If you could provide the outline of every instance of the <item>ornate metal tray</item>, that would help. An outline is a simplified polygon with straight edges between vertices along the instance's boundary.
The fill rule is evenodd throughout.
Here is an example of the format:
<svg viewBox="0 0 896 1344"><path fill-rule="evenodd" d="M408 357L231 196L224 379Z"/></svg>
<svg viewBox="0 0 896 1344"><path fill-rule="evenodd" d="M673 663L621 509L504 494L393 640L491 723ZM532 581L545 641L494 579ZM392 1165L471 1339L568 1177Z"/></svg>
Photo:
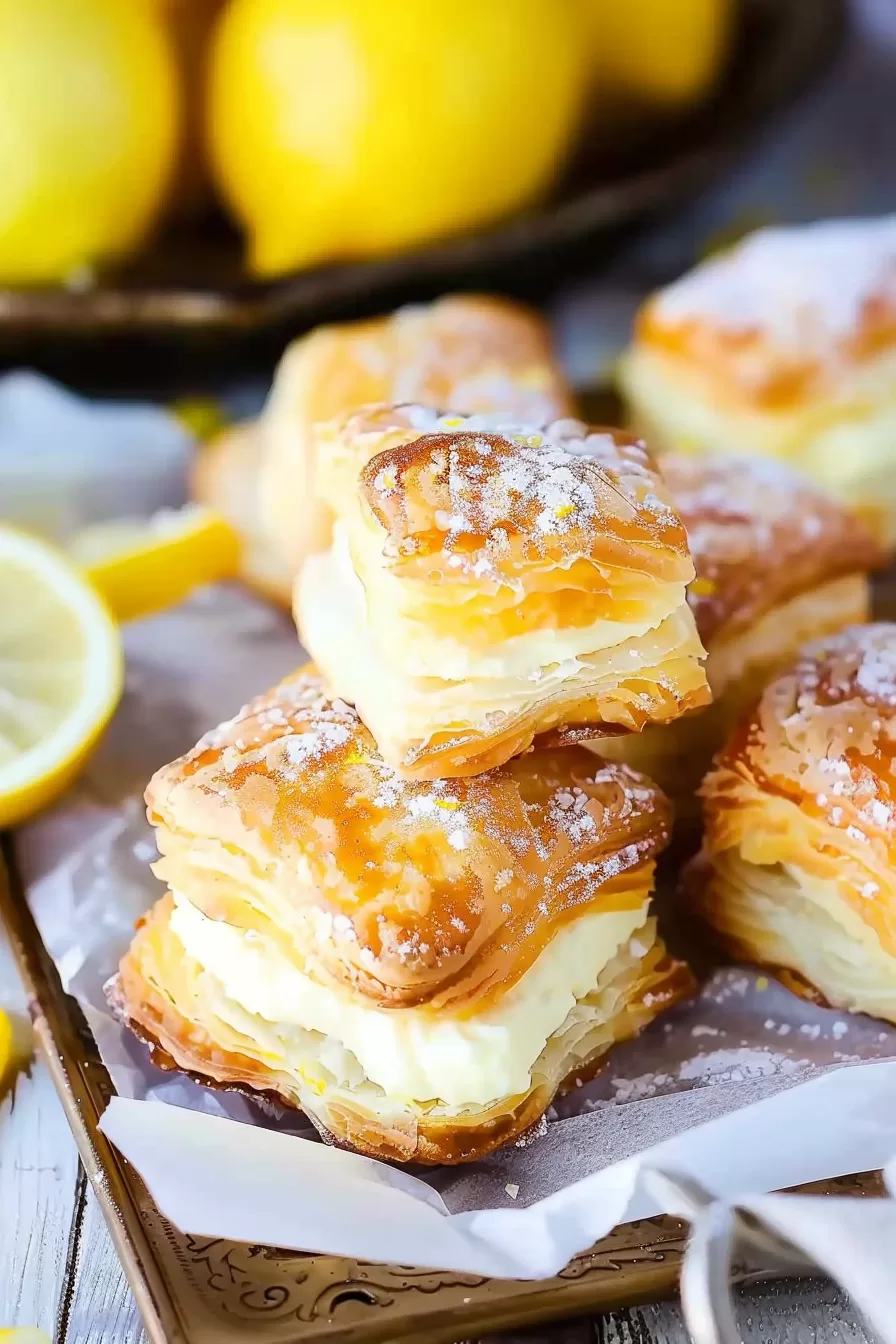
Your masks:
<svg viewBox="0 0 896 1344"><path fill-rule="evenodd" d="M399 1341L438 1344L559 1317L603 1312L674 1293L687 1231L681 1222L664 1216L621 1226L554 1278L536 1283L496 1280L285 1251L181 1234L160 1214L139 1178L99 1131L97 1122L114 1090L79 1007L64 991L23 897L7 845L0 860L0 909L27 992L38 1046L55 1082L89 1177L153 1344L242 1344L248 1335L271 1344L374 1344ZM877 1172L805 1187L816 1192L877 1195L883 1192Z"/></svg>

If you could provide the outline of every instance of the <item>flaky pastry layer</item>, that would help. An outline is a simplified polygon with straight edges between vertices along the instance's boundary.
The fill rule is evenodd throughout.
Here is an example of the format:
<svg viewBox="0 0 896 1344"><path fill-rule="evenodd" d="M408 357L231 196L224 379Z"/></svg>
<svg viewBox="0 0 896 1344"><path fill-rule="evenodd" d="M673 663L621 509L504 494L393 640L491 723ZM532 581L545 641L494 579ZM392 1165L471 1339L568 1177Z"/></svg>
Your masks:
<svg viewBox="0 0 896 1344"><path fill-rule="evenodd" d="M328 545L331 514L315 487L314 426L366 404L405 401L469 412L499 411L535 424L572 412L572 396L552 353L546 325L532 310L497 297L456 294L427 305L402 308L386 318L320 328L292 343L281 360L262 420L265 443L259 486L261 519L269 536L294 573L305 556Z"/></svg>
<svg viewBox="0 0 896 1344"><path fill-rule="evenodd" d="M364 999L379 1005L472 1005L511 988L565 921L585 908L609 912L639 908L651 890L653 859L667 842L670 820L667 802L650 782L619 766L606 766L580 747L543 750L471 779L424 782L403 780L387 765L353 708L329 696L319 676L307 669L260 697L153 778L147 790L148 809L162 855L155 872L207 916L274 938L284 951L326 984L347 986Z"/></svg>
<svg viewBox="0 0 896 1344"><path fill-rule="evenodd" d="M662 727L649 726L640 733L604 739L593 747L606 759L623 762L648 775L674 800L678 819L696 820L699 815L697 791L717 750L722 746L741 714L755 703L768 681L797 654L803 643L837 632L850 624L865 621L870 613L870 587L865 575L852 575L826 583L777 606L760 617L753 626L710 642L706 668L713 695L713 704Z"/></svg>
<svg viewBox="0 0 896 1344"><path fill-rule="evenodd" d="M659 1013L692 992L693 982L685 967L667 957L650 919L610 956L585 994L570 1002L569 1010L545 1042L535 1044L522 1091L471 1104L447 1104L437 1096L418 1098L390 1094L367 1076L354 1055L337 1039L251 1013L185 947L173 929L171 896L157 903L138 932L112 993L116 1008L153 1047L156 1063L189 1071L204 1081L266 1094L306 1112L326 1139L389 1161L456 1164L477 1159L525 1133L541 1116L563 1085L593 1074L610 1046L633 1035ZM457 1032L475 1030L476 1018L458 1022ZM437 1016L430 1029L446 1032L444 1015ZM396 1009L391 1015L420 1013L420 1009Z"/></svg>
<svg viewBox="0 0 896 1344"><path fill-rule="evenodd" d="M739 676L736 658L720 656L724 646L737 645L748 630L755 629L764 616L847 576L862 575L883 566L888 557L879 542L849 508L812 484L803 473L762 459L714 455L698 458L671 453L662 459L662 475L686 529L696 574L688 590L688 603L694 613L698 631L716 667L711 680L714 695L723 691L724 683Z"/></svg>
<svg viewBox="0 0 896 1344"><path fill-rule="evenodd" d="M896 215L883 218L821 221L807 226L761 229L724 253L713 256L647 301L637 320L636 345L667 352L704 371L707 379L719 389L720 396L752 406L785 407L808 401L836 385L844 374L865 364L896 344Z"/></svg>
<svg viewBox="0 0 896 1344"><path fill-rule="evenodd" d="M388 761L403 772L421 777L472 775L526 749L539 734L592 728L594 737L670 720L708 700L700 645L684 591L693 571L683 528L641 443L614 430L593 430L572 419L541 428L509 426L496 417L438 416L423 407L368 409L321 433L321 484L339 515L330 551L309 560L297 581L295 611L302 640L339 694L357 703Z"/></svg>
<svg viewBox="0 0 896 1344"><path fill-rule="evenodd" d="M896 797L893 761L896 741L896 626L881 623L851 628L805 648L793 667L768 684L756 708L739 724L704 782L704 879L695 883L694 901L704 916L737 954L791 970L808 981L830 1002L888 1016L880 985L880 969L896 959L896 911L892 875L896 858ZM866 997L855 988L864 965L868 980Z"/></svg>

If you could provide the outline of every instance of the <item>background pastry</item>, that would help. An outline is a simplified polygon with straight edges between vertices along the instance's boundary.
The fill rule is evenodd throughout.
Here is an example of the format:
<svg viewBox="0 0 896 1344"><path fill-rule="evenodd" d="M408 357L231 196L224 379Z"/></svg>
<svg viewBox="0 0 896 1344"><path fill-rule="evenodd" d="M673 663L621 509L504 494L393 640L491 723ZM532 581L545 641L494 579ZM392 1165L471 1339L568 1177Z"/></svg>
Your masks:
<svg viewBox="0 0 896 1344"><path fill-rule="evenodd" d="M865 509L889 541L896 536L896 274L896 216L870 220L833 220L800 227L762 230L728 252L712 258L653 297L640 312L633 345L620 366L621 383L635 422L656 451L671 449L761 454L791 460L841 499Z"/></svg>
<svg viewBox="0 0 896 1344"><path fill-rule="evenodd" d="M765 459L669 454L662 459L662 472L673 503L686 527L696 575L688 590L688 601L707 654L706 671L713 698L712 705L663 727L646 726L642 733L608 741L597 748L610 759L623 760L649 774L675 799L678 814L696 814L695 794L713 755L744 708L755 699L774 672L789 663L806 641L836 632L847 625L867 621L870 611L869 571L885 563L886 553L860 519L796 471Z"/></svg>
<svg viewBox="0 0 896 1344"><path fill-rule="evenodd" d="M259 516L257 482L261 459L262 433L257 422L248 421L230 426L201 449L194 464L192 475L192 494L195 499L212 508L227 520L239 536L241 545L240 576L245 582L275 602L288 607L290 603L293 577L291 568L266 531Z"/></svg>
<svg viewBox="0 0 896 1344"><path fill-rule="evenodd" d="M327 1138L389 1159L447 1163L472 1159L517 1136L538 1120L563 1082L594 1071L602 1054L691 989L689 973L665 955L648 910L655 856L667 841L670 819L667 802L650 781L574 746L537 752L475 779L424 783L403 781L382 761L370 734L347 705L329 697L310 668L263 695L152 779L146 798L162 856L155 869L170 891L150 912L122 963L114 999L130 1023L178 1066L221 1083L269 1093L304 1109Z"/></svg>
<svg viewBox="0 0 896 1344"><path fill-rule="evenodd" d="M840 1007L896 1021L896 775L896 624L874 624L852 628L805 648L793 667L768 684L756 708L742 721L716 761L702 788L706 826L704 852L693 882L693 903L733 956L768 965L796 991Z"/></svg>
<svg viewBox="0 0 896 1344"><path fill-rule="evenodd" d="M501 411L526 423L540 423L572 412L572 395L553 357L546 325L534 311L497 297L455 294L430 304L403 308L385 318L320 328L292 343L281 360L262 420L264 445L259 482L260 517L267 532L295 573L303 557L329 545L331 516L314 491L312 427L370 403L413 402L471 413Z"/></svg>
<svg viewBox="0 0 896 1344"><path fill-rule="evenodd" d="M541 732L598 736L671 720L709 699L701 660L703 653L684 592L694 572L683 527L641 441L616 431L590 429L580 421L564 420L543 428L509 425L501 417L440 415L421 407L382 408L360 413L318 432L319 485L338 518L330 550L308 560L297 581L296 614L302 641L336 692L356 705L389 764L419 778L476 774L526 749Z"/></svg>

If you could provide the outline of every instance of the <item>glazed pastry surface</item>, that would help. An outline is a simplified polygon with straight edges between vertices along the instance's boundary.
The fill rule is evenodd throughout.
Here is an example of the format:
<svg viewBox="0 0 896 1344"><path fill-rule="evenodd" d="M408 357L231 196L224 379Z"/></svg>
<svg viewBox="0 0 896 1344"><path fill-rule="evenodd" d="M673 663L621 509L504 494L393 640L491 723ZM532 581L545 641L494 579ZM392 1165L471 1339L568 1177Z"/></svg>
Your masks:
<svg viewBox="0 0 896 1344"><path fill-rule="evenodd" d="M319 328L291 344L281 360L261 423L265 444L259 480L259 509L265 531L294 574L306 556L329 545L332 515L315 486L314 427L367 404L409 401L471 413L499 411L528 423L538 423L572 412L572 396L552 353L546 324L533 310L500 298L481 295L450 295L431 304L401 308L387 317Z"/></svg>

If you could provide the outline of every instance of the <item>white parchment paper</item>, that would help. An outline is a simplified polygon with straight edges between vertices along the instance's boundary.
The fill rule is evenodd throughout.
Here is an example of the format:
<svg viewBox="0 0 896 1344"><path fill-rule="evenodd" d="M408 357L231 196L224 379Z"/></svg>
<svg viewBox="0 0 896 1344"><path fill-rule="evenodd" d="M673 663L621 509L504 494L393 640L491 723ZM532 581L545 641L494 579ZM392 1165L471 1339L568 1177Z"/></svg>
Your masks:
<svg viewBox="0 0 896 1344"><path fill-rule="evenodd" d="M17 836L16 857L38 925L65 984L85 1010L119 1094L103 1122L107 1133L142 1174L162 1210L186 1232L492 1275L535 1277L550 1275L620 1221L657 1211L639 1187L638 1173L645 1159L696 1173L719 1193L734 1197L880 1166L896 1151L896 1031L866 1018L854 1018L803 1003L763 976L739 967L717 971L697 1000L654 1024L640 1039L615 1050L598 1080L560 1100L541 1132L483 1162L462 1168L408 1172L324 1147L295 1111L265 1112L243 1097L206 1088L152 1066L146 1050L110 1016L102 990L132 936L135 920L161 892L148 867L156 848L143 812L142 790L153 769L188 748L202 732L299 664L303 656L289 621L235 587L204 591L183 607L127 629L128 670L125 697L109 732L74 795Z"/></svg>

